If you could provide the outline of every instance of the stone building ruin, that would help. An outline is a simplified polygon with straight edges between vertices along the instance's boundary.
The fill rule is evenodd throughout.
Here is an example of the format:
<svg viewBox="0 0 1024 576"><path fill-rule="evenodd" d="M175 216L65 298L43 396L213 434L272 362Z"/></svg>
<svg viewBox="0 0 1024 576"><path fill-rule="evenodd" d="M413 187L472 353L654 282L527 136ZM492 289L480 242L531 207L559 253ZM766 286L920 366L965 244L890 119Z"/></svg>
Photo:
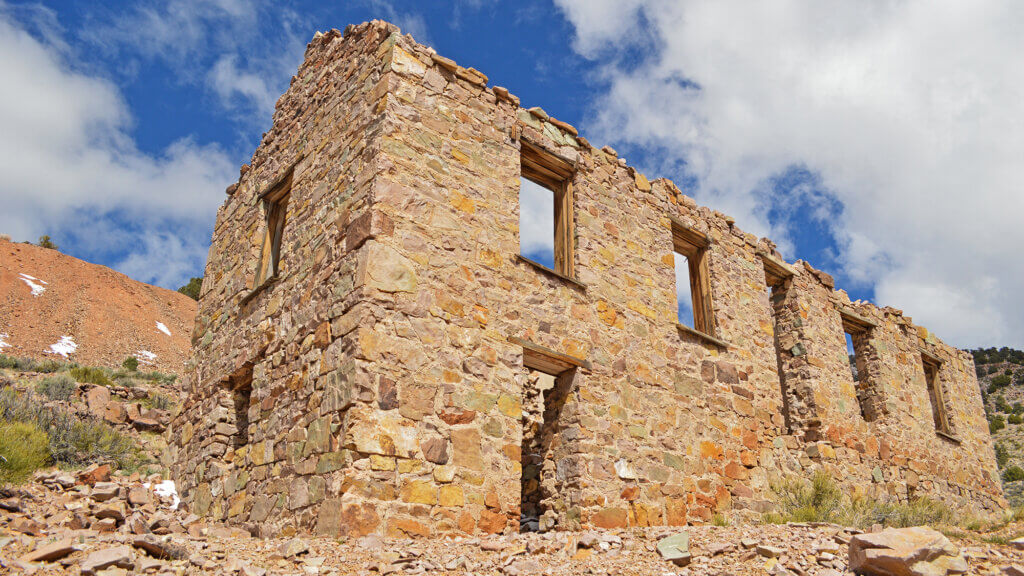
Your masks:
<svg viewBox="0 0 1024 576"><path fill-rule="evenodd" d="M771 508L771 483L825 469L849 491L897 501L924 495L981 511L994 511L1004 504L972 359L892 308L850 300L829 276L804 262L786 263L771 242L742 232L730 217L697 205L668 179L648 180L607 147L595 148L572 127L488 84L486 75L445 58L377 21L315 36L289 89L278 101L273 124L218 213L197 317L186 404L172 426L169 459L185 504L196 513L242 525L262 534L415 535L707 523L716 514L756 515ZM555 207L554 264L546 267L520 254L518 200L522 177L549 189ZM676 253L687 258L694 307L692 326L677 323ZM850 372L845 335L852 336L858 377Z"/></svg>

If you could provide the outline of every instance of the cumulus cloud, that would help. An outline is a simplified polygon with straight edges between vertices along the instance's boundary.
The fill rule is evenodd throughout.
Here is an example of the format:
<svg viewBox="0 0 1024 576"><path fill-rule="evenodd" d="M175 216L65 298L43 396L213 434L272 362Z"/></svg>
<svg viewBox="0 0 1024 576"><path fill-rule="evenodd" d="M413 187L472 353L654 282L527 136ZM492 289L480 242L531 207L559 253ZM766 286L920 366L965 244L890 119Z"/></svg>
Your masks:
<svg viewBox="0 0 1024 576"><path fill-rule="evenodd" d="M239 112L240 116L256 111L260 118L249 121L264 126L272 113L277 98L288 86L288 81L301 62L306 43L310 40L309 23L300 15L282 5L264 0L251 1L233 0L172 0L168 2L145 1L135 4L132 9L112 16L82 33L85 40L112 55L116 55L130 62L138 59L162 63L174 71L181 82L200 85L215 95L226 109Z"/></svg>
<svg viewBox="0 0 1024 576"><path fill-rule="evenodd" d="M576 31L575 51L597 62L605 88L593 107L594 138L642 148L653 170L698 182L693 193L701 202L735 215L744 229L778 239L794 258L792 236L805 222L786 207L806 201L837 248L835 271L847 285L872 287L878 303L895 305L957 346L1024 345L1024 303L1017 293L1024 282L1024 261L1017 252L1024 243L1022 176L1024 149L1024 77L1017 68L1024 49L1024 5L1008 1L862 2L784 0L777 2L642 0L555 0ZM780 195L772 180L797 168L815 175L817 185Z"/></svg>
<svg viewBox="0 0 1024 576"><path fill-rule="evenodd" d="M31 36L10 14L0 9L0 126L0 170L5 175L0 181L0 230L18 239L34 239L43 234L54 235L77 255L112 254L123 260L113 266L139 279L173 287L203 266L215 210L224 198L223 189L234 177L236 165L216 145L201 145L189 139L177 140L156 156L139 151L130 134L132 117L118 89L108 81L75 70L59 49ZM172 235L180 235L180 241L167 242Z"/></svg>

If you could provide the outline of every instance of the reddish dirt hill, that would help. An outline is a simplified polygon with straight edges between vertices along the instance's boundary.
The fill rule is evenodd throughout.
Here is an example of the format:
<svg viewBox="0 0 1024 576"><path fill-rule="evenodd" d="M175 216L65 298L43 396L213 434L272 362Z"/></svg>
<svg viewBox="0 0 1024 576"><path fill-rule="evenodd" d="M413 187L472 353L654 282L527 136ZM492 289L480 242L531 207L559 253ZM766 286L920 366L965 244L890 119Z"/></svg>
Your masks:
<svg viewBox="0 0 1024 576"><path fill-rule="evenodd" d="M118 367L127 356L136 356L145 368L180 374L190 351L190 337L197 308L195 301L179 293L139 282L106 267L85 262L57 251L0 239L0 353L22 357L63 359L59 351L67 352L67 358L86 365Z"/></svg>

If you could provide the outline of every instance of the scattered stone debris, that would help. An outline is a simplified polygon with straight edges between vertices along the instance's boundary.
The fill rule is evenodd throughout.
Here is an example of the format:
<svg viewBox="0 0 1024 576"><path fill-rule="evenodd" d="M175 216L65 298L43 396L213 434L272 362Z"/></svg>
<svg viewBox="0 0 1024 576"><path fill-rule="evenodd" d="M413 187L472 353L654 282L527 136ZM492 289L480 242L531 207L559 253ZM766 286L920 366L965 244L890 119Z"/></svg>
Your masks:
<svg viewBox="0 0 1024 576"><path fill-rule="evenodd" d="M38 474L32 483L8 490L3 500L10 505L0 508L0 573L15 572L38 575L105 576L148 575L301 576L463 574L498 576L638 575L675 576L848 576L852 571L847 557L872 559L856 566L861 573L875 575L954 574L969 567L971 574L1024 576L1024 551L1013 545L961 543L960 549L936 531L927 529L885 530L869 534L829 524L691 526L683 530L660 527L640 529L598 529L579 532L554 532L414 539L373 534L357 538L341 539L296 534L285 538L255 539L247 530L202 519L183 510L171 509L171 500L148 488L144 496L139 487L160 485L160 477L116 476L94 468L71 474L53 472ZM884 557L895 567L889 572L871 571ZM14 529L33 522L33 534ZM1008 534L1021 532L1019 525L1005 528Z"/></svg>

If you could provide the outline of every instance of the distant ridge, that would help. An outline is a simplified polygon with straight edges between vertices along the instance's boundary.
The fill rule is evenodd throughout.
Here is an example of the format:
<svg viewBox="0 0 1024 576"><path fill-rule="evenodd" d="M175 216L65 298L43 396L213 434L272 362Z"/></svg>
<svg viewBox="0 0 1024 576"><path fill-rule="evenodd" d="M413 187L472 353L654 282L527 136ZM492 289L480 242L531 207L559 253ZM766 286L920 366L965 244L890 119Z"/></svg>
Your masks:
<svg viewBox="0 0 1024 576"><path fill-rule="evenodd" d="M127 356L139 358L142 370L151 369L180 374L190 351L190 338L197 307L196 302L183 294L136 281L104 266L89 263L53 250L33 245L6 241L0 236L0 353L20 357L66 359L89 365L119 366Z"/></svg>

